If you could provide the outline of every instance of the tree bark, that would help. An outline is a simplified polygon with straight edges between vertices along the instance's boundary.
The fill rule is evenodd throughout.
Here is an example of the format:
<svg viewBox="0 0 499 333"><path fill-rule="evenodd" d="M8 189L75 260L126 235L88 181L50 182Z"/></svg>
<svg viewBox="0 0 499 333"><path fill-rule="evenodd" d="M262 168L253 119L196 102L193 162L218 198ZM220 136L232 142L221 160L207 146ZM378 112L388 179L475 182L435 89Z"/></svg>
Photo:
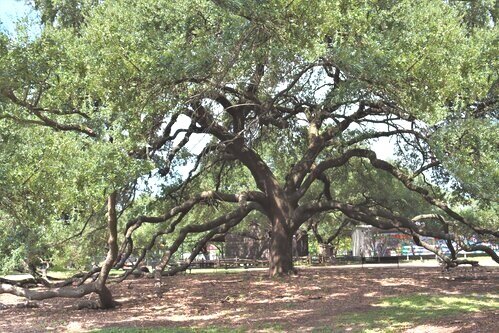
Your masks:
<svg viewBox="0 0 499 333"><path fill-rule="evenodd" d="M100 307L104 309L113 308L116 304L109 289L107 288L106 283L109 273L115 262L118 254L117 233L117 220L116 209L117 193L113 191L108 198L108 230L109 234L108 243L108 251L106 259L99 274L99 276L96 282L96 289L99 296Z"/></svg>
<svg viewBox="0 0 499 333"><path fill-rule="evenodd" d="M293 233L284 225L285 221L278 219L273 221L269 258L270 269L269 272L271 277L293 274L296 272L293 265L292 250Z"/></svg>
<svg viewBox="0 0 499 333"><path fill-rule="evenodd" d="M15 286L8 284L0 284L0 293L8 293L22 297L24 297L30 300L43 300L51 298L61 297L68 298L80 298L88 294L96 291L95 284L91 283L92 284L87 284L77 287L65 287L46 290L33 290L26 288Z"/></svg>

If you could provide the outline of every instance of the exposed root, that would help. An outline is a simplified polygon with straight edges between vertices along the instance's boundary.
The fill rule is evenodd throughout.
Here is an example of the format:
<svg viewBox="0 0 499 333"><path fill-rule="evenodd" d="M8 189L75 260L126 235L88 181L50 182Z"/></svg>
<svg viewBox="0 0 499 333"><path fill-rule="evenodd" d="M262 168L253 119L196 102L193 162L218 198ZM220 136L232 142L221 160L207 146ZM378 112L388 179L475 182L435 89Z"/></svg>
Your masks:
<svg viewBox="0 0 499 333"><path fill-rule="evenodd" d="M88 300L82 300L73 306L77 310L89 309L96 310L105 310L110 308L103 308L98 301ZM112 308L116 307L121 306L121 303L114 301L113 302L114 306Z"/></svg>
<svg viewBox="0 0 499 333"><path fill-rule="evenodd" d="M83 300L81 301L80 301L74 306L76 310L89 309L99 309L101 308L98 302L90 300Z"/></svg>
<svg viewBox="0 0 499 333"><path fill-rule="evenodd" d="M5 310L11 308L25 309L38 308L41 306L36 302L31 301L27 300L27 301L21 303L15 304L0 304L0 310Z"/></svg>
<svg viewBox="0 0 499 333"><path fill-rule="evenodd" d="M290 277L296 277L299 275L299 271L295 268L292 268L292 269L286 272L282 272L271 276L272 279L276 279Z"/></svg>

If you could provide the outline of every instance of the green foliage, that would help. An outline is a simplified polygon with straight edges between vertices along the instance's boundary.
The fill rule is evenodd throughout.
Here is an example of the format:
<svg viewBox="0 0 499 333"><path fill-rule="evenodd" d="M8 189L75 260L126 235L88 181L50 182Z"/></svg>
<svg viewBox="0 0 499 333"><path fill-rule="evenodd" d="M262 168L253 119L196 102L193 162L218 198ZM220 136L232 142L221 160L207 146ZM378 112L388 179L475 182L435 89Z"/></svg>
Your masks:
<svg viewBox="0 0 499 333"><path fill-rule="evenodd" d="M499 170L497 166L497 146L499 129L499 125L496 120L484 119L464 119L450 122L439 129L433 137L433 145L439 159L441 160L445 167L457 181L462 190L476 197L497 202L499 198L496 190L499 185Z"/></svg>
<svg viewBox="0 0 499 333"><path fill-rule="evenodd" d="M467 77L463 73L470 63L479 66L482 61L469 61L469 55L484 52L485 48L478 44L457 42L468 38L475 41L474 37L467 37L465 29L459 24L459 18L453 10L442 1L398 1L354 2L342 1L336 3L337 8L330 10L342 16L330 18L336 22L328 25L332 41L330 57L344 66L349 74L365 82L360 88L366 94L382 94L408 109L415 115L423 120L433 122L445 116L444 104L449 100L453 100L463 91L464 85L468 89L467 93L475 98L483 96L488 88L475 83L470 85L469 79L476 80L479 76Z"/></svg>
<svg viewBox="0 0 499 333"><path fill-rule="evenodd" d="M496 202L485 205L482 204L481 201L474 200L470 204L465 206L460 210L460 214L461 214L471 222L477 225L490 228L492 229L497 228L497 219L499 215L499 204ZM469 235L471 231L460 228L460 233L464 235Z"/></svg>
<svg viewBox="0 0 499 333"><path fill-rule="evenodd" d="M145 170L146 164L132 160L115 147L110 145L100 144L65 133L59 133L36 127L17 128L5 121L0 120L0 157L3 162L0 167L0 215L0 225L3 232L0 242L2 261L1 267L7 272L16 266L21 267L22 260L26 263L40 263L39 258L49 259L63 267L70 262L80 268L89 262L88 256L95 255L99 249L94 242L101 243L103 249L105 240L102 234L91 234L82 243L78 237L67 243L63 241L81 230L88 223L88 231L105 225L103 206L107 192L119 184L123 184L134 179Z"/></svg>
<svg viewBox="0 0 499 333"><path fill-rule="evenodd" d="M88 12L92 7L97 5L100 2L97 0L30 0L29 3L41 13L41 20L43 24L65 27L79 28L83 23Z"/></svg>
<svg viewBox="0 0 499 333"><path fill-rule="evenodd" d="M193 152L185 147L171 162L166 159L175 144L171 140L154 152L149 150L173 116L193 111L193 102L210 104L223 89L246 91L257 66L263 64L266 72L252 98L265 107L293 108L296 101L300 104L294 116L282 121L278 128L255 116L244 135L245 144L257 152L278 180L284 182L289 171L309 147L307 127L331 106L342 105L341 120L362 101L391 105L408 119L415 119L431 133L436 123L436 132L431 136L432 148L465 193L479 199L497 200L497 121L468 116L477 101L498 95L492 88L498 79L497 9L491 0L460 3L437 0L409 1L249 0L212 1L128 0L105 1L87 0L32 0L32 5L40 12L41 30L34 32L27 25L11 38L0 32L0 227L9 230L1 232L0 245L6 269L12 269L19 260L47 255L61 265L70 259L84 265L104 241L102 233L89 233L102 227L104 198L111 190L156 183L157 191L140 188L139 200L125 210L120 226L139 215L161 214L191 195L216 187L223 191L237 193L258 188L250 171L240 163L220 162L220 151L206 153L199 167L206 172L172 199L169 192L185 178L184 167L194 160ZM433 209L386 173L352 160L346 166L329 171L333 199L360 205L366 200L408 217ZM341 70L341 83L334 89L326 88L331 81L319 66L284 93L277 106L272 97L285 88L305 67L326 62ZM183 223L202 223L229 211L230 206L207 203L207 207L193 208ZM359 128L347 131L319 155L318 162L343 153L345 141L374 129ZM88 223L85 245L61 242L78 232ZM148 236L162 227L148 226L135 235L138 246L146 245ZM213 121L230 128L232 119L224 112L213 112ZM301 203L317 198L324 188L315 182ZM420 161L409 156L401 166L414 166ZM160 172L170 166L175 170L165 177ZM322 231L332 230L338 220L333 216L331 224ZM482 212L493 220L495 209ZM245 101L246 96L236 96L231 102ZM320 130L326 130L335 124L326 122ZM50 128L44 117L58 123ZM263 219L257 212L248 218ZM159 241L168 243L175 234ZM17 96L18 103L12 103L11 95ZM426 186L421 176L416 183ZM444 193L433 193L441 199Z"/></svg>

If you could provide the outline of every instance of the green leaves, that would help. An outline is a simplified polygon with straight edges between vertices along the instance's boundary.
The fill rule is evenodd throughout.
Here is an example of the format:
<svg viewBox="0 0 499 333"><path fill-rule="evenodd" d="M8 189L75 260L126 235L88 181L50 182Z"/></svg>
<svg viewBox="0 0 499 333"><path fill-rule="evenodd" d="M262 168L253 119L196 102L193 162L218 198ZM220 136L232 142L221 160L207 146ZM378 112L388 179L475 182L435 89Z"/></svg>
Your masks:
<svg viewBox="0 0 499 333"><path fill-rule="evenodd" d="M365 83L365 89L376 95L385 97L395 102L414 115L426 121L434 122L445 116L444 104L463 93L463 85L467 84L468 77L462 75L463 68L468 62L467 55L477 45L470 45L465 31L460 24L459 18L454 11L441 1L428 1L416 2L410 1L400 1L393 3L380 2L362 5L344 4L341 10L346 14L340 18L341 25L336 30L332 30L328 33L332 38L333 42L330 52L331 60L337 62L346 73ZM472 93L476 96L484 93L479 86L467 86L471 89L466 93Z"/></svg>
<svg viewBox="0 0 499 333"><path fill-rule="evenodd" d="M77 233L89 222L86 233L104 221L102 208L107 194L114 188L119 188L136 179L149 170L149 163L132 159L118 147L107 143L98 143L75 134L57 132L41 127L16 128L12 123L0 120L0 216L0 229L13 231L1 237L0 242L10 249L4 248L6 256L23 255L26 261L33 256L49 257L62 263L61 258L76 260L76 256L68 256L61 248L77 244L73 243L66 244L61 241ZM78 246L83 247L95 238L78 239ZM12 264L5 263L4 269L12 269Z"/></svg>
<svg viewBox="0 0 499 333"><path fill-rule="evenodd" d="M458 181L464 191L481 198L498 202L497 189L499 185L499 170L497 165L498 138L499 128L497 121L489 119L464 119L450 122L438 130L433 137L433 145L438 157L443 163L446 168Z"/></svg>
<svg viewBox="0 0 499 333"><path fill-rule="evenodd" d="M390 130L406 126L398 118L409 119L414 127L431 130L433 123L440 126L432 138L436 155L468 192L494 200L491 196L497 186L496 123L487 119L490 105L479 115L486 119L456 120L479 108L478 103L492 100L497 94L492 87L498 79L497 28L486 20L495 16L489 0L467 6L436 0L411 1L239 0L150 1L146 0L35 0L43 21L40 34L21 33L11 39L0 34L0 190L6 199L0 203L0 211L12 224L24 225L23 232L46 233L36 228L47 227L53 235L74 233L102 204L106 193L145 178L173 167L163 184L170 189L182 180L185 165L195 157L188 149L171 150L183 134L173 139L172 135L182 122L168 125L179 113L194 118L190 130L204 135L218 125L224 130L208 142L219 145L202 156L200 166L214 165L206 177L193 181L176 200L182 200L192 192L216 187L236 193L257 188L253 172L226 149L229 144L220 138L233 136L260 157L279 182L286 183L291 169L305 156L304 167L311 168L302 177L312 174L313 163L340 155L358 143L348 146L348 140L380 129L371 123L383 123ZM329 172L334 197L361 204L367 196L408 216L428 207L389 176L352 160L348 165ZM160 212L170 206L150 194L134 212ZM316 181L301 201L316 200L322 190L322 183ZM407 152L415 169L432 156ZM361 105L371 116L360 113L348 129L340 128ZM336 126L336 130L320 144L311 141ZM194 218L206 219L217 212L196 211ZM199 113L201 104L209 115L204 121ZM70 215L69 224L59 223L65 214ZM313 135L306 130L312 122L315 129ZM98 217L90 222L97 228Z"/></svg>

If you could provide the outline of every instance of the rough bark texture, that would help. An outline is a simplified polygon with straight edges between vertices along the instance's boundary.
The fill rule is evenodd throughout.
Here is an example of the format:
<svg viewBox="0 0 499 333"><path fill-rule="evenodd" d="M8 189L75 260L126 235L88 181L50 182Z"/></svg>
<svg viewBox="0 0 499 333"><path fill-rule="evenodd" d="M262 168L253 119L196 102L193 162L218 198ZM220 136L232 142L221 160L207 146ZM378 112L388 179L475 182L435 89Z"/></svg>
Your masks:
<svg viewBox="0 0 499 333"><path fill-rule="evenodd" d="M117 193L113 192L108 198L108 232L109 230L108 247L109 247L106 259L103 265L98 278L95 282L97 292L99 296L100 307L104 309L115 307L115 303L111 293L107 287L106 283L109 273L115 262L118 254L117 233L117 222L116 207Z"/></svg>
<svg viewBox="0 0 499 333"><path fill-rule="evenodd" d="M87 284L77 287L65 287L46 290L33 290L26 288L19 287L7 284L0 284L0 293L9 293L17 296L24 297L30 300L41 300L58 297L71 298L80 298L86 295L96 291L95 284L91 283L92 284Z"/></svg>
<svg viewBox="0 0 499 333"><path fill-rule="evenodd" d="M284 222L277 220L273 224L270 252L270 270L269 272L271 277L291 274L295 272L292 255L292 245L293 233L288 230L283 224Z"/></svg>

